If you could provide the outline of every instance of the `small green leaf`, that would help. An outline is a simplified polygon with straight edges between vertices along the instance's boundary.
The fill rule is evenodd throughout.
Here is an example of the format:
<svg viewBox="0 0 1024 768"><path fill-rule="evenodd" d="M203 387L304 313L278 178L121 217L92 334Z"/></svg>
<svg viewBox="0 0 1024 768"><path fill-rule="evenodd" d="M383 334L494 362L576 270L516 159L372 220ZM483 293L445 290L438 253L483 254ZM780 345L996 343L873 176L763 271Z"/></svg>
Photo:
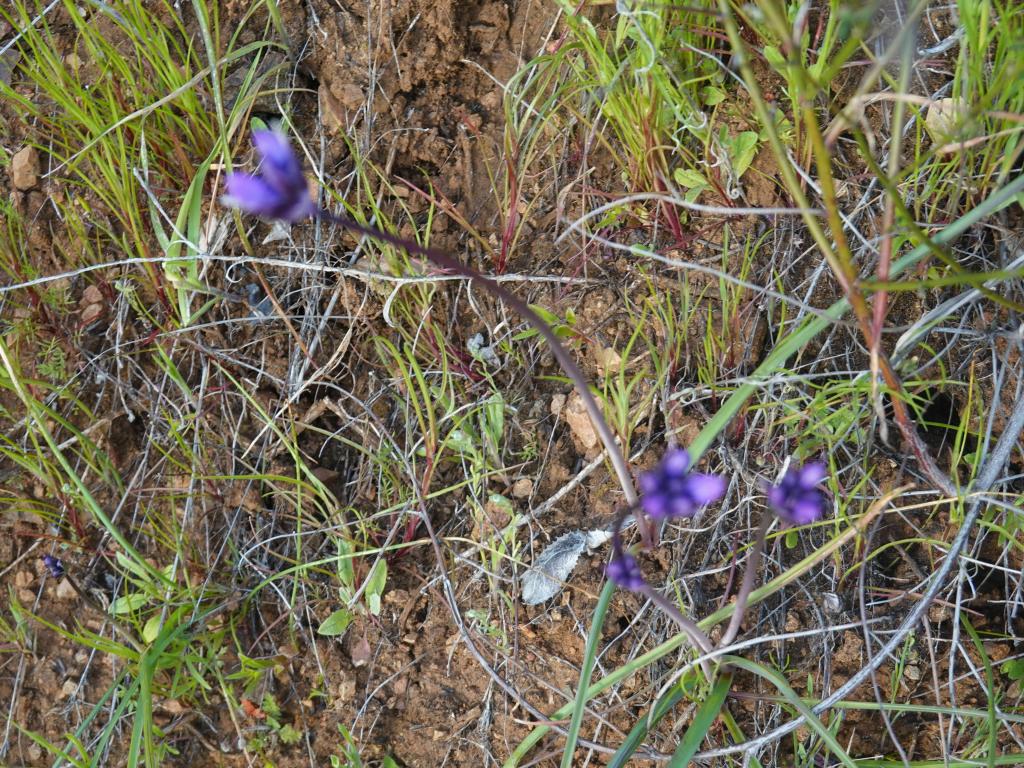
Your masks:
<svg viewBox="0 0 1024 768"><path fill-rule="evenodd" d="M142 638L145 643L152 643L158 637L161 624L161 615L158 613L148 619L142 630Z"/></svg>
<svg viewBox="0 0 1024 768"><path fill-rule="evenodd" d="M298 743L302 739L302 734L289 724L285 724L278 732L278 736L283 743L289 745Z"/></svg>
<svg viewBox="0 0 1024 768"><path fill-rule="evenodd" d="M753 131L743 131L732 142L732 162L733 170L737 178L741 177L751 164L757 152L758 134Z"/></svg>
<svg viewBox="0 0 1024 768"><path fill-rule="evenodd" d="M352 612L344 608L340 608L327 617L317 630L318 635L330 637L335 637L343 635L353 618Z"/></svg>
<svg viewBox="0 0 1024 768"><path fill-rule="evenodd" d="M476 447L473 440L464 430L456 428L451 431L446 440L447 445L453 450L460 454L473 455L477 452Z"/></svg>
<svg viewBox="0 0 1024 768"><path fill-rule="evenodd" d="M134 593L117 598L110 606L111 614L120 615L132 613L140 609L145 606L148 600L148 596L142 593Z"/></svg>
<svg viewBox="0 0 1024 768"><path fill-rule="evenodd" d="M1003 667L1008 677L1013 680L1018 681L1024 680L1024 659L1015 659L1004 664Z"/></svg>
<svg viewBox="0 0 1024 768"><path fill-rule="evenodd" d="M793 549L798 545L799 539L797 531L793 529L791 529L786 532L785 541L785 545L787 549Z"/></svg>
<svg viewBox="0 0 1024 768"><path fill-rule="evenodd" d="M708 182L704 175L694 169L684 168L678 168L673 172L673 177L676 183L688 189L703 188L707 186Z"/></svg>
<svg viewBox="0 0 1024 768"><path fill-rule="evenodd" d="M275 718L279 717L281 713L280 708L274 698L270 693L265 693L261 702L261 709L271 718Z"/></svg>
<svg viewBox="0 0 1024 768"><path fill-rule="evenodd" d="M726 97L726 93L724 90L711 86L705 86L701 91L701 97L704 103L709 106L714 106L724 101Z"/></svg>
<svg viewBox="0 0 1024 768"><path fill-rule="evenodd" d="M703 191L708 188L708 184L703 186L695 187L687 191L684 196L684 201L687 203L694 203Z"/></svg>
<svg viewBox="0 0 1024 768"><path fill-rule="evenodd" d="M381 607L381 596L385 588L387 576L387 565L385 560L382 558L377 560L371 572L367 578L366 595L367 607L372 615L376 616L379 615Z"/></svg>
<svg viewBox="0 0 1024 768"><path fill-rule="evenodd" d="M552 326L560 323L559 317L549 310L537 304L529 304L530 308L547 324Z"/></svg>
<svg viewBox="0 0 1024 768"><path fill-rule="evenodd" d="M339 579L344 587L350 591L354 590L355 584L355 577L353 559L353 547L351 542L345 538L339 537L337 540L337 547L338 553L337 566Z"/></svg>

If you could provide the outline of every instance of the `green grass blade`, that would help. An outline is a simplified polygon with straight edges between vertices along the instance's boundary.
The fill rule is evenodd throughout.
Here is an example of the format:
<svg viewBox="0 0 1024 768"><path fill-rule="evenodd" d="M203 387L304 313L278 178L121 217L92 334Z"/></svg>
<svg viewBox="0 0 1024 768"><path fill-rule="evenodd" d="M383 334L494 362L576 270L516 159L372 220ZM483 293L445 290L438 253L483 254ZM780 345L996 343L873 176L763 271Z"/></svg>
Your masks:
<svg viewBox="0 0 1024 768"><path fill-rule="evenodd" d="M813 729L828 748L847 768L856 768L856 764L851 757L847 754L831 731L824 725L788 684L784 677L776 671L741 657L725 656L722 661L745 670L761 677L768 681L777 688L791 706L804 716L809 728Z"/></svg>
<svg viewBox="0 0 1024 768"><path fill-rule="evenodd" d="M587 692L592 672L596 662L596 656L601 635L597 633L591 632L588 637L580 673L580 681L567 735L566 746L562 756L561 768L571 768L573 764L573 758L588 697ZM606 588L612 583L608 582L602 591L595 609L593 617L594 626L602 626L614 590Z"/></svg>
<svg viewBox="0 0 1024 768"><path fill-rule="evenodd" d="M655 705L652 710L639 719L629 733L623 743L609 762L607 768L624 768L631 756L636 751L646 738L649 731L655 727L666 714L673 709L683 697L685 692L682 681L672 687Z"/></svg>
<svg viewBox="0 0 1024 768"><path fill-rule="evenodd" d="M734 676L731 671L720 675L706 700L702 703L668 764L669 768L686 768L701 746L708 731L713 724L724 704Z"/></svg>

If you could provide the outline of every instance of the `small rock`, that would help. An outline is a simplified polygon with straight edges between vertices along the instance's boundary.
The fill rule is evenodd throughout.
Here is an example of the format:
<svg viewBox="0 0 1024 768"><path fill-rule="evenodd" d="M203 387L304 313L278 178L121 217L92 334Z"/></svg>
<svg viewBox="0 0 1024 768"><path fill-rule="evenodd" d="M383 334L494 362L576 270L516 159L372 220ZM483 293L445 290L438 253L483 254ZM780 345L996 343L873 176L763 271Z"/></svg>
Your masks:
<svg viewBox="0 0 1024 768"><path fill-rule="evenodd" d="M565 405L566 401L566 395L558 393L552 396L550 404L550 413L554 416L559 417Z"/></svg>
<svg viewBox="0 0 1024 768"><path fill-rule="evenodd" d="M341 82L335 81L331 83L329 88L331 93L341 104L346 109L355 111L365 105L366 99L362 89L354 83L350 82Z"/></svg>
<svg viewBox="0 0 1024 768"><path fill-rule="evenodd" d="M37 150L31 146L26 146L12 156L10 170L13 184L16 190L26 191L33 188L38 184L39 159Z"/></svg>
<svg viewBox="0 0 1024 768"><path fill-rule="evenodd" d="M594 350L594 355L598 373L602 376L619 371L622 362L621 357L617 351L611 347L603 347L599 346Z"/></svg>
<svg viewBox="0 0 1024 768"><path fill-rule="evenodd" d="M391 682L391 689L394 696L399 697L404 696L408 688L409 682L408 677L399 677Z"/></svg>
<svg viewBox="0 0 1024 768"><path fill-rule="evenodd" d="M826 614L834 616L840 614L843 609L843 603L841 598L835 593L828 592L822 594L822 607Z"/></svg>
<svg viewBox="0 0 1024 768"><path fill-rule="evenodd" d="M101 303L105 300L102 292L99 287L93 284L90 284L84 289L82 298L80 301L80 306L87 306L88 304Z"/></svg>
<svg viewBox="0 0 1024 768"><path fill-rule="evenodd" d="M172 715L177 715L182 714L185 710L184 706L178 699L168 699L163 702L162 706L165 711Z"/></svg>
<svg viewBox="0 0 1024 768"><path fill-rule="evenodd" d="M69 679L64 682L58 698L65 699L75 694L78 689L78 684L75 680Z"/></svg>
<svg viewBox="0 0 1024 768"><path fill-rule="evenodd" d="M58 584L56 590L56 597L61 600L73 600L77 598L77 594L68 579L64 577Z"/></svg>
<svg viewBox="0 0 1024 768"><path fill-rule="evenodd" d="M527 498L533 495L534 485L531 479L523 478L515 482L512 488L512 495L516 498Z"/></svg>
<svg viewBox="0 0 1024 768"><path fill-rule="evenodd" d="M14 581L16 588L23 589L29 587L34 582L35 576L32 572L26 570L24 571L20 571L16 573Z"/></svg>
<svg viewBox="0 0 1024 768"><path fill-rule="evenodd" d="M19 589L17 593L18 600L24 605L34 604L36 597L36 593L29 589Z"/></svg>
<svg viewBox="0 0 1024 768"><path fill-rule="evenodd" d="M334 692L334 699L336 703L347 703L353 700L355 694L356 682L354 678L346 676L340 680Z"/></svg>
<svg viewBox="0 0 1024 768"><path fill-rule="evenodd" d="M83 309L81 315L81 320L84 325L90 325L102 317L104 313L104 306L101 304L90 304Z"/></svg>
<svg viewBox="0 0 1024 768"><path fill-rule="evenodd" d="M586 454L596 447L599 441L598 435L587 412L583 399L578 393L574 392L569 399L563 415L570 428L579 448Z"/></svg>
<svg viewBox="0 0 1024 768"><path fill-rule="evenodd" d="M39 764L42 757L42 749L38 744L32 743L26 747L26 756L28 757L31 764Z"/></svg>

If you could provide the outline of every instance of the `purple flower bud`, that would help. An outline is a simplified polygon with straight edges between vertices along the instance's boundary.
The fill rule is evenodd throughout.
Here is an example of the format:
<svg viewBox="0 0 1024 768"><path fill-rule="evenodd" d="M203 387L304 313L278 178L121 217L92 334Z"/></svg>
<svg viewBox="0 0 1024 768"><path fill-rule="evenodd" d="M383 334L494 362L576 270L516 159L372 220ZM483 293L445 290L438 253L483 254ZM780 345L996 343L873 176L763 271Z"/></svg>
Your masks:
<svg viewBox="0 0 1024 768"><path fill-rule="evenodd" d="M64 575L64 565L60 559L48 554L44 554L41 559L53 578L58 579L62 578Z"/></svg>
<svg viewBox="0 0 1024 768"><path fill-rule="evenodd" d="M724 478L716 475L689 473L690 456L684 449L672 449L666 453L661 462L654 470L643 473L639 479L641 494L641 507L648 516L655 519L678 517L692 517L700 508L721 498L727 486Z"/></svg>
<svg viewBox="0 0 1024 768"><path fill-rule="evenodd" d="M618 547L613 547L613 555L606 568L606 576L615 584L620 587L634 591L638 590L645 584L639 564L635 558Z"/></svg>
<svg viewBox="0 0 1024 768"><path fill-rule="evenodd" d="M301 164L286 137L278 131L253 131L253 142L262 160L259 174L255 175L242 172L231 172L226 179L227 194L223 198L224 203L238 208L247 213L264 218L285 220L295 222L313 215L315 210Z"/></svg>
<svg viewBox="0 0 1024 768"><path fill-rule="evenodd" d="M784 522L795 525L804 525L821 519L824 514L825 499L818 487L819 483L827 477L827 470L822 462L810 462L800 467L792 468L784 475L778 485L768 487L767 492L768 503Z"/></svg>

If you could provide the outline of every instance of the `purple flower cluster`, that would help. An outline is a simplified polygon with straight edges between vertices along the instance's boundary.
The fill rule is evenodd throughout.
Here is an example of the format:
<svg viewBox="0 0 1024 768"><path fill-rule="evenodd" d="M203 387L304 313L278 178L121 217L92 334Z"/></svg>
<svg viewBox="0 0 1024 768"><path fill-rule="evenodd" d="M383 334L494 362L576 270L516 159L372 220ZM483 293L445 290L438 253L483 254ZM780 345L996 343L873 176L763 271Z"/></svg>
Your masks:
<svg viewBox="0 0 1024 768"><path fill-rule="evenodd" d="M818 486L827 476L826 466L820 462L811 462L798 467L790 469L783 477L778 485L768 487L766 492L768 503L783 521L792 525L804 525L823 518L825 500Z"/></svg>
<svg viewBox="0 0 1024 768"><path fill-rule="evenodd" d="M63 577L65 572L63 562L58 558L48 554L44 554L41 559L53 578L58 579Z"/></svg>
<svg viewBox="0 0 1024 768"><path fill-rule="evenodd" d="M254 175L242 172L231 172L226 179L227 194L224 198L224 202L247 213L261 217L296 222L314 215L315 209L301 165L286 137L281 132L265 130L253 132L253 142L262 160L259 174Z"/></svg>
<svg viewBox="0 0 1024 768"><path fill-rule="evenodd" d="M641 494L641 508L650 518L658 520L677 517L692 517L700 508L720 499L725 492L726 484L724 478L716 475L688 473L691 461L688 451L678 448L669 450L655 469L642 474L639 479Z"/></svg>
<svg viewBox="0 0 1024 768"><path fill-rule="evenodd" d="M634 556L623 550L620 537L616 535L613 539L613 555L606 568L606 575L611 581L620 587L634 591L641 589L645 584L639 564Z"/></svg>
<svg viewBox="0 0 1024 768"><path fill-rule="evenodd" d="M691 517L701 508L721 498L726 490L726 481L722 476L689 472L691 460L686 450L671 449L654 470L642 474L639 479L641 493L640 508L649 517L656 520L678 517ZM803 525L816 521L824 515L825 500L818 486L827 475L826 467L820 462L811 462L791 469L785 474L778 485L768 487L766 491L769 506L786 524ZM645 584L637 560L623 548L618 531L614 534L612 557L606 569L607 577L618 586L635 591L641 589Z"/></svg>

